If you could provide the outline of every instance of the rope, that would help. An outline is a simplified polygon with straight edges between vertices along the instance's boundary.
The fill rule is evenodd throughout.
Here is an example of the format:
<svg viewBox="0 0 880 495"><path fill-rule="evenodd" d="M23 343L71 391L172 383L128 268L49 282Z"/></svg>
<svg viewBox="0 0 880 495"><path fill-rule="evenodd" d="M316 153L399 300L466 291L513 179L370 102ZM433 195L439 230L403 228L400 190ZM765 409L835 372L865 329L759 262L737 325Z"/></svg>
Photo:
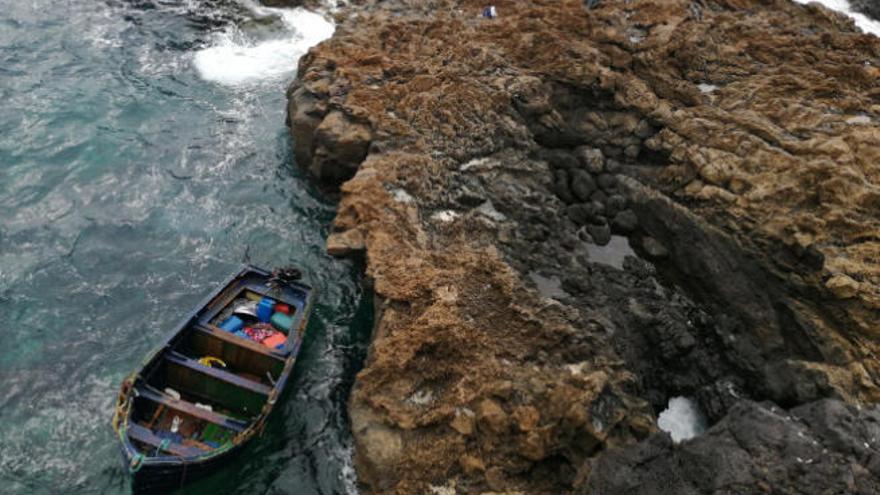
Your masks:
<svg viewBox="0 0 880 495"><path fill-rule="evenodd" d="M142 453L136 453L132 458L132 460L129 466L129 472L132 474L136 473L142 468L145 457Z"/></svg>
<svg viewBox="0 0 880 495"><path fill-rule="evenodd" d="M154 456L158 456L161 449L162 450L166 450L169 445L170 445L171 441L170 439L166 438L161 441L159 447L158 445L154 453Z"/></svg>
<svg viewBox="0 0 880 495"><path fill-rule="evenodd" d="M204 356L198 360L199 363L205 366L209 367L213 367L214 363L218 364L224 368L227 367L226 363L222 360L216 357L210 356Z"/></svg>

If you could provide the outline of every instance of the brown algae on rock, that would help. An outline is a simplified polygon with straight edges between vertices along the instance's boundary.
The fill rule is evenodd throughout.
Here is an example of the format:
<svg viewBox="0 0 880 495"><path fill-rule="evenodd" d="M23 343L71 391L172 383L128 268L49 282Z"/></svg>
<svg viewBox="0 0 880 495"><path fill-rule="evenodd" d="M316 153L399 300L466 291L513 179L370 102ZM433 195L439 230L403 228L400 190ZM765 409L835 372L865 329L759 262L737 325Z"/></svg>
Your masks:
<svg viewBox="0 0 880 495"><path fill-rule="evenodd" d="M782 1L599 1L549 0L499 2L495 20L478 17L485 5L471 1L415 2L362 2L336 15L340 23L334 37L309 51L289 92L289 120L298 164L323 181L340 184L341 200L327 248L337 255L364 254L377 305L373 343L350 400L358 474L366 493L475 493L491 491L615 493L627 480L669 476L708 492L733 488L754 493L776 485L790 491L876 491L880 475L866 459L877 449L869 422L880 396L878 313L880 309L880 155L878 39L858 32L849 20L822 7ZM671 396L693 396L712 426L677 452L655 422ZM692 479L661 460L687 454L700 466L723 466L712 479ZM801 463L789 448L814 451L790 436L798 431L831 454ZM857 466L849 483L836 470L843 464ZM857 418L865 427L835 424ZM638 256L623 250L624 235ZM740 456L757 452L758 465ZM806 464L821 477L802 475ZM788 410L811 419L787 419ZM774 467L761 475L752 465Z"/></svg>

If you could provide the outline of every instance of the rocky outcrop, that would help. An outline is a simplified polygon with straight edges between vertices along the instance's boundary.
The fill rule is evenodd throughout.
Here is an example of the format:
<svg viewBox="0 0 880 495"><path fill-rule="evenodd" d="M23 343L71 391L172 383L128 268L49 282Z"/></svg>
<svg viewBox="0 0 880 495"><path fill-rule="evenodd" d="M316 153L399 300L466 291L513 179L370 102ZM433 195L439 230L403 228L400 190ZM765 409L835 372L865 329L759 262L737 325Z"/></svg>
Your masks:
<svg viewBox="0 0 880 495"><path fill-rule="evenodd" d="M800 445L788 436L804 423L768 420L769 434L741 439L762 414L797 415L809 408L809 429L842 418L868 423L875 416L854 412L849 405L870 406L880 400L880 340L876 328L880 290L879 160L880 43L856 30L849 19L814 4L805 6L785 1L496 1L498 19L481 18L479 1L365 1L339 15L337 34L302 57L297 81L289 88L289 118L297 163L324 182L341 183L341 200L327 248L336 255L364 254L377 305L372 348L349 401L359 477L368 493L423 493L432 489L558 493L574 489L615 490L624 482L596 468L631 463L631 476L647 483L667 465L650 457L675 450L656 428L655 415L672 395L694 395L716 427L683 448L695 466L725 466L717 482L670 470L688 491L710 494L775 484L810 491L793 480ZM855 455L856 434L817 441L838 453L822 471L836 475L845 461L871 472L878 445L870 443ZM711 450L727 448L732 438L760 461L726 466ZM827 478L815 491L872 488L863 475Z"/></svg>
<svg viewBox="0 0 880 495"><path fill-rule="evenodd" d="M875 20L880 19L880 3L875 0L849 0L850 5L853 10L860 12Z"/></svg>
<svg viewBox="0 0 880 495"><path fill-rule="evenodd" d="M607 452L590 461L582 474L586 482L580 493L595 495L626 493L637 495L659 494L748 493L826 493L871 494L880 492L880 461L877 456L880 438L880 407L866 411L831 400L822 400L785 411L771 405L743 402L736 404L727 416L700 437L679 446L674 445L666 434L656 434L639 444Z"/></svg>

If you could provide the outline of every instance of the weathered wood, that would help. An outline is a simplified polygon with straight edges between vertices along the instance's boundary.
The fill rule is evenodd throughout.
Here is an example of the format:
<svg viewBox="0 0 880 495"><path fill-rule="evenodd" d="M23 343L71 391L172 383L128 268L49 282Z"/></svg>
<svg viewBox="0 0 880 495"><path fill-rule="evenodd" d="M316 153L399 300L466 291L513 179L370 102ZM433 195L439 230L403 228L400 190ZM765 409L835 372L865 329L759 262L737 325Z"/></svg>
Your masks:
<svg viewBox="0 0 880 495"><path fill-rule="evenodd" d="M187 457L192 457L199 456L205 452L197 448L188 446L173 442L169 442L164 447L162 444L163 439L154 434L152 431L138 424L131 422L127 428L127 434L132 439L170 453L176 456Z"/></svg>
<svg viewBox="0 0 880 495"><path fill-rule="evenodd" d="M178 400L168 396L154 392L146 388L138 388L137 392L139 396L153 402L189 415L229 429L233 430L237 433L242 431L247 428L247 423L216 412L206 410L196 407L193 403L182 400Z"/></svg>
<svg viewBox="0 0 880 495"><path fill-rule="evenodd" d="M132 467L133 487L155 493L172 491L184 483L208 473L238 454L259 429L247 427L262 425L275 403L274 398L282 391L288 380L301 345L302 332L297 332L281 351L270 349L255 342L235 336L210 324L216 316L244 290L252 290L256 294L269 293L270 272L251 266L244 266L208 295L141 364L141 368L125 379L117 401L113 424L117 432L126 434L122 451L125 462ZM168 428L171 414L162 415L162 410L173 411L182 417L181 430L190 429L203 424L216 425L237 433L236 441L225 448L206 450L191 445L189 440L161 447L163 439L137 421L147 421L152 416L161 417L163 428ZM272 289L273 298L292 307L311 308L315 289L302 284L295 283ZM222 369L201 365L197 359L208 356L222 359L229 367ZM297 313L296 324L301 330L307 320L307 310ZM160 392L165 386L179 391L181 400ZM196 401L210 404L215 410L209 411L195 407ZM151 447L166 451L161 455L148 455Z"/></svg>
<svg viewBox="0 0 880 495"><path fill-rule="evenodd" d="M209 325L210 328L196 327L196 331L206 332L214 337L239 347L242 347L250 350L273 358L282 361L285 359L280 357L267 347L251 340L243 339L235 336L213 325Z"/></svg>
<svg viewBox="0 0 880 495"><path fill-rule="evenodd" d="M261 395L268 396L271 391L271 388L261 383L255 382L218 368L213 368L202 364L195 360L191 359L176 352L172 351L166 354L166 359L174 363L185 367L195 372L200 373Z"/></svg>
<svg viewBox="0 0 880 495"><path fill-rule="evenodd" d="M259 351L250 346L242 346L239 338L232 337L237 342L232 342L219 336L212 331L199 331L196 327L189 331L187 339L187 350L190 356L211 356L221 358L234 372L248 373L261 377L261 381L268 371L275 380L283 370L285 361L275 356L264 352L267 348L261 345Z"/></svg>

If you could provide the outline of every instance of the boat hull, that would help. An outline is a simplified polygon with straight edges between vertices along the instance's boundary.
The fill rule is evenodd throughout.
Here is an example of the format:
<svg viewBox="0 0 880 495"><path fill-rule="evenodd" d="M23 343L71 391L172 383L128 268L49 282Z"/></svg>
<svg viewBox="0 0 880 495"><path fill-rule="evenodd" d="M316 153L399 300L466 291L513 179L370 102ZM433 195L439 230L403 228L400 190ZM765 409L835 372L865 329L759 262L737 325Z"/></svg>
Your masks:
<svg viewBox="0 0 880 495"><path fill-rule="evenodd" d="M266 421L288 382L303 339L314 296L314 289L303 284L291 283L281 288L269 287L269 272L247 265L217 288L179 324L168 338L143 361L142 367L124 381L118 398L113 424L119 438L124 466L131 476L132 490L135 494L169 493L213 473L237 457L241 449L263 430ZM235 300L246 293L263 294L295 309L285 344L270 349L224 330L211 323ZM235 432L233 440L215 451L201 452L177 441L161 440L157 433L169 433L154 423L164 410L183 416L184 422L201 421ZM199 409L196 400L213 399L205 393L222 389L234 395L213 395L214 402L229 408L236 405L233 397L244 397L241 414L258 412L248 406L254 397L262 399L258 414L247 422L207 409ZM247 379L233 373L213 368L190 356L197 345L204 346L196 355L212 354L266 371L269 380L261 379L262 373L250 374ZM187 397L171 394L166 386L182 391ZM212 383L212 388L198 386L203 383Z"/></svg>
<svg viewBox="0 0 880 495"><path fill-rule="evenodd" d="M217 472L223 466L234 460L238 456L239 448L235 448L216 457L200 462L185 463L181 462L152 463L146 462L131 476L132 493L137 495L164 494L170 493L181 488L190 483ZM123 459L127 457L123 452ZM128 468L128 462L124 467Z"/></svg>

